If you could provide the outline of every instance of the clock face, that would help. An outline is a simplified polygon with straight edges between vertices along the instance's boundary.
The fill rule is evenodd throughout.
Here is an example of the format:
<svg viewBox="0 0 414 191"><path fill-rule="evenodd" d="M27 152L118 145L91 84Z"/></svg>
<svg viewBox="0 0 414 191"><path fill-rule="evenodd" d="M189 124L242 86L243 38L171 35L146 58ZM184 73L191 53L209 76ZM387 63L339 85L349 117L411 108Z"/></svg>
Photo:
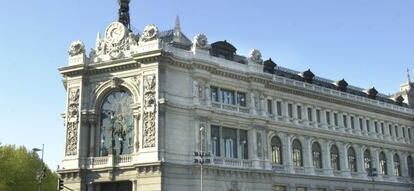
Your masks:
<svg viewBox="0 0 414 191"><path fill-rule="evenodd" d="M126 35L126 28L123 24L118 22L113 22L115 23L110 24L107 29L106 32L106 38L109 42L113 43L117 43L121 41Z"/></svg>

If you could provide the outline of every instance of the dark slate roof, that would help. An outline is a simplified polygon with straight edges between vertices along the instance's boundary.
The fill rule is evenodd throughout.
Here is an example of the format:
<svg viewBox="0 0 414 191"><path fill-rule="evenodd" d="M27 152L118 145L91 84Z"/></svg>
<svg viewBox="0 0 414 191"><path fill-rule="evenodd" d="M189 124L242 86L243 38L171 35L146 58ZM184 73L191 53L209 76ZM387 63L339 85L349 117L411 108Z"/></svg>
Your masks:
<svg viewBox="0 0 414 191"><path fill-rule="evenodd" d="M172 28L171 30L163 31L162 30L159 34L159 38L165 41L165 42L174 43L176 42L173 42L174 38L174 31ZM175 45L182 46L182 48L186 48L186 49L191 47L192 43L191 41L184 33L180 32L181 34L181 43Z"/></svg>

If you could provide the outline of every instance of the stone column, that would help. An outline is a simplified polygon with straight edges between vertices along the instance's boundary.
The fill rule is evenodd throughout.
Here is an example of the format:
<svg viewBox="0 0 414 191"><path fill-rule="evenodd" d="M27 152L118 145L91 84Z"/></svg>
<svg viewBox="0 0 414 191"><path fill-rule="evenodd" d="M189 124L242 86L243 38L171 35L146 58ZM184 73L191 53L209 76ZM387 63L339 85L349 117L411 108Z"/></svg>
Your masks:
<svg viewBox="0 0 414 191"><path fill-rule="evenodd" d="M286 171L292 173L294 172L293 166L292 155L292 135L285 135L282 140L282 136L281 138L283 143L283 152L284 160L286 167Z"/></svg>
<svg viewBox="0 0 414 191"><path fill-rule="evenodd" d="M407 153L403 152L404 153L399 153L401 166L401 173L403 177L408 178L409 178L408 170L407 161L407 155L408 157Z"/></svg>
<svg viewBox="0 0 414 191"><path fill-rule="evenodd" d="M313 112L312 118L314 123L313 127L317 128L318 126L317 118L316 113L316 108L314 107L312 107L312 114Z"/></svg>
<svg viewBox="0 0 414 191"><path fill-rule="evenodd" d="M338 111L338 122L339 132L344 133L345 133L345 130L346 126L345 128L344 124L343 115L344 117L345 113L339 113Z"/></svg>
<svg viewBox="0 0 414 191"><path fill-rule="evenodd" d="M386 160L388 174L391 179L392 180L396 179L395 178L393 156L394 156L393 153L395 153L391 150L387 149L385 153L386 154L387 162Z"/></svg>
<svg viewBox="0 0 414 191"><path fill-rule="evenodd" d="M303 162L306 174L314 174L314 169L312 161L312 147L310 142L310 138L309 137L305 137L303 143L304 143L303 148Z"/></svg>
<svg viewBox="0 0 414 191"><path fill-rule="evenodd" d="M364 152L363 147L359 145L355 145L354 150L355 148L356 155L357 167L357 171L359 175L359 177L364 178L368 177L365 171L364 160Z"/></svg>
<svg viewBox="0 0 414 191"><path fill-rule="evenodd" d="M321 108L321 119L322 129L326 130L328 129L328 125L326 121L327 119L326 114L326 110L322 110Z"/></svg>
<svg viewBox="0 0 414 191"><path fill-rule="evenodd" d="M324 174L328 176L333 176L333 168L332 170L331 165L330 150L329 141L324 140L320 140L321 147L322 153L322 159Z"/></svg>
<svg viewBox="0 0 414 191"><path fill-rule="evenodd" d="M292 117L293 115L293 120L294 124L298 125L299 123L298 115L297 110L297 105L296 104L292 104L292 115L293 113Z"/></svg>
<svg viewBox="0 0 414 191"><path fill-rule="evenodd" d="M344 173L340 174L343 176L350 177L350 172L348 167L347 158L347 152L346 147L343 143L339 142L336 143L336 144L338 148L339 152L340 171Z"/></svg>
<svg viewBox="0 0 414 191"><path fill-rule="evenodd" d="M379 174L378 169L379 171L379 152L378 148L371 148L371 153L372 163L371 161L372 168L376 168L377 172L377 174ZM374 178L377 179L377 178L378 177Z"/></svg>
<svg viewBox="0 0 414 191"><path fill-rule="evenodd" d="M206 104L207 106L211 106L211 88L210 83L208 80L205 84L205 92Z"/></svg>
<svg viewBox="0 0 414 191"><path fill-rule="evenodd" d="M384 133L384 139L390 141L391 141L391 136L389 126L390 128L390 123L388 122L384 122L384 127L385 133L384 131L385 135Z"/></svg>
<svg viewBox="0 0 414 191"><path fill-rule="evenodd" d="M263 93L260 93L259 103L260 105L260 113L262 116L266 116L267 114L266 99Z"/></svg>
<svg viewBox="0 0 414 191"><path fill-rule="evenodd" d="M90 138L89 147L89 157L94 157L96 152L95 147L96 149L95 145L97 145L96 139L95 134L96 136L97 121L97 117L95 115L91 115L88 119L88 121L90 129L90 135L89 140Z"/></svg>
<svg viewBox="0 0 414 191"><path fill-rule="evenodd" d="M283 101L282 104L282 115L285 122L289 122L290 118L289 120L288 109L288 103L287 101Z"/></svg>
<svg viewBox="0 0 414 191"><path fill-rule="evenodd" d="M368 136L368 129L366 123L366 118L362 118L362 125L361 123L362 127L362 132L363 136Z"/></svg>

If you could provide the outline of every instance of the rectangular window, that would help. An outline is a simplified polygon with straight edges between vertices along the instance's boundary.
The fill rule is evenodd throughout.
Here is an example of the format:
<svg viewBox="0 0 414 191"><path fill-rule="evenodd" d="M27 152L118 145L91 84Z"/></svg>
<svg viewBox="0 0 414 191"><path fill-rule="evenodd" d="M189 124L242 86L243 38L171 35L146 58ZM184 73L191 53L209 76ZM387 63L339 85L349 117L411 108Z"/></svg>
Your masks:
<svg viewBox="0 0 414 191"><path fill-rule="evenodd" d="M317 108L316 113L317 123L321 123L321 111L318 109Z"/></svg>
<svg viewBox="0 0 414 191"><path fill-rule="evenodd" d="M268 99L267 102L267 106L268 114L273 114L272 101L273 100Z"/></svg>
<svg viewBox="0 0 414 191"><path fill-rule="evenodd" d="M292 104L288 103L288 116L289 118L293 118L293 108Z"/></svg>
<svg viewBox="0 0 414 191"><path fill-rule="evenodd" d="M385 134L384 123L381 123L381 132L383 136Z"/></svg>
<svg viewBox="0 0 414 191"><path fill-rule="evenodd" d="M307 108L308 119L309 121L313 121L312 110L312 108Z"/></svg>
<svg viewBox="0 0 414 191"><path fill-rule="evenodd" d="M279 101L277 101L276 104L277 110L277 114L278 116L282 116L282 103Z"/></svg>
<svg viewBox="0 0 414 191"><path fill-rule="evenodd" d="M326 123L329 125L331 125L331 118L330 113L328 110L326 113Z"/></svg>
<svg viewBox="0 0 414 191"><path fill-rule="evenodd" d="M240 145L241 157L244 159L248 159L248 145L247 130L239 130L240 141Z"/></svg>
<svg viewBox="0 0 414 191"><path fill-rule="evenodd" d="M235 105L233 104L235 104L234 91L223 89L221 90L222 94L222 103L227 104Z"/></svg>
<svg viewBox="0 0 414 191"><path fill-rule="evenodd" d="M411 130L412 129L408 128L408 135L409 139L412 139L411 134Z"/></svg>
<svg viewBox="0 0 414 191"><path fill-rule="evenodd" d="M392 137L393 136L392 129L392 125L390 123L389 128L389 133Z"/></svg>
<svg viewBox="0 0 414 191"><path fill-rule="evenodd" d="M248 106L246 104L246 94L241 92L237 92L237 104L243 107L244 107Z"/></svg>
<svg viewBox="0 0 414 191"><path fill-rule="evenodd" d="M219 92L217 87L213 87L213 86L209 89L211 89L211 100L214 102L219 102Z"/></svg>
<svg viewBox="0 0 414 191"><path fill-rule="evenodd" d="M397 125L394 127L395 131L395 136L398 137L399 137L398 126Z"/></svg>
<svg viewBox="0 0 414 191"><path fill-rule="evenodd" d="M238 154L237 153L237 129L223 127L222 129L224 144L224 157L229 158L237 158Z"/></svg>
<svg viewBox="0 0 414 191"><path fill-rule="evenodd" d="M343 125L346 129L348 127L347 120L347 116L345 115L343 115Z"/></svg>
<svg viewBox="0 0 414 191"><path fill-rule="evenodd" d="M298 119L302 119L302 109L300 105L298 105L297 108L297 115Z"/></svg>
<svg viewBox="0 0 414 191"><path fill-rule="evenodd" d="M403 137L406 138L405 131L405 127L402 128Z"/></svg>
<svg viewBox="0 0 414 191"><path fill-rule="evenodd" d="M378 133L379 133L378 127L378 123L376 120L374 123L375 132Z"/></svg>
<svg viewBox="0 0 414 191"><path fill-rule="evenodd" d="M359 125L361 132L363 129L363 122L362 118L359 118Z"/></svg>
<svg viewBox="0 0 414 191"><path fill-rule="evenodd" d="M336 113L334 113L334 125L337 126L338 126L338 114Z"/></svg>
<svg viewBox="0 0 414 191"><path fill-rule="evenodd" d="M366 128L369 133L370 131L370 121L368 120L366 120Z"/></svg>
<svg viewBox="0 0 414 191"><path fill-rule="evenodd" d="M276 185L275 185L273 190L276 191L287 191L287 187L286 186Z"/></svg>
<svg viewBox="0 0 414 191"><path fill-rule="evenodd" d="M354 129L355 129L355 119L352 115L351 117L351 128Z"/></svg>
<svg viewBox="0 0 414 191"><path fill-rule="evenodd" d="M307 191L306 187L296 187L296 191Z"/></svg>
<svg viewBox="0 0 414 191"><path fill-rule="evenodd" d="M220 128L217 126L213 126L212 124L211 129L211 155L219 157L220 155Z"/></svg>

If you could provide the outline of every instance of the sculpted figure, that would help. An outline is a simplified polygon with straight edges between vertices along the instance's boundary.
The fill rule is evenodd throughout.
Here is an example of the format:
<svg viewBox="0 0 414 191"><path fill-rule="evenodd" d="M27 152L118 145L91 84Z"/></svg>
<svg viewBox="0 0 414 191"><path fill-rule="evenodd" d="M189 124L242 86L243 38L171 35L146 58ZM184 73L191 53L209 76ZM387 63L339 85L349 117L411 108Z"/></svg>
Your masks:
<svg viewBox="0 0 414 191"><path fill-rule="evenodd" d="M258 64L262 64L263 61L261 52L259 50L255 49L254 49L250 51L250 55L249 58L254 62Z"/></svg>

